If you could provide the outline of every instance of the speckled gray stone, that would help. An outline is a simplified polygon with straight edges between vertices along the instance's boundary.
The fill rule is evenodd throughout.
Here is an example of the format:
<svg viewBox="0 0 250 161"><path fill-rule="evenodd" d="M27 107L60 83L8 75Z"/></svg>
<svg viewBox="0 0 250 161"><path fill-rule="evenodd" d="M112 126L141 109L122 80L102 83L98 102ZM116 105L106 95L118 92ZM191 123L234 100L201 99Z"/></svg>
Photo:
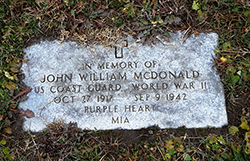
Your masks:
<svg viewBox="0 0 250 161"><path fill-rule="evenodd" d="M40 131L46 128L46 123L50 123L58 119L64 119L65 123L76 122L81 129L138 129L156 125L162 128L177 128L183 126L188 128L221 127L227 124L227 118L223 87L218 74L212 57L215 57L214 50L217 46L218 35L215 33L205 34L201 33L197 38L193 35L184 41L178 42L182 37L183 33L179 32L175 34L171 34L170 42L166 42L165 46L160 40L157 44L150 46L144 46L128 36L127 40L127 47L104 47L100 45L90 45L86 47L78 45L74 42L61 43L57 41L43 41L37 44L32 45L24 50L29 61L22 65L22 71L25 76L24 83L33 89L28 95L28 100L21 102L19 108L23 110L31 110L36 116L32 118L25 118L24 127L25 130ZM119 44L125 46L125 42Z"/></svg>

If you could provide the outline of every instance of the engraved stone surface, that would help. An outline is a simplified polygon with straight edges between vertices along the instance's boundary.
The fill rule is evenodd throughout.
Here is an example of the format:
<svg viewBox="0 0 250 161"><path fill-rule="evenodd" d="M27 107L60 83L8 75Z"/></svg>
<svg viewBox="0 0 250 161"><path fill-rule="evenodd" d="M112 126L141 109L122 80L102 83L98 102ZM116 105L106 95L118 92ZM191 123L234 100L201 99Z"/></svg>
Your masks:
<svg viewBox="0 0 250 161"><path fill-rule="evenodd" d="M162 128L177 128L183 126L188 128L217 127L221 127L227 124L227 117L225 105L223 86L217 73L213 58L214 54L214 50L217 46L218 35L215 33L205 34L201 33L197 38L193 35L184 41L179 42L184 34L179 32L175 34L171 34L170 42L164 45L162 40L151 46L144 46L133 39L129 37L115 47L104 47L100 45L93 45L85 46L78 45L74 42L69 42L61 43L57 41L44 41L33 45L25 49L26 57L30 60L22 65L22 71L25 76L24 83L33 89L28 95L29 99L21 103L19 108L25 110L30 109L36 116L32 118L25 118L24 127L25 130L40 131L46 128L46 123L50 123L58 119L64 119L66 123L73 122L77 122L78 126L83 129L138 129L156 125Z"/></svg>

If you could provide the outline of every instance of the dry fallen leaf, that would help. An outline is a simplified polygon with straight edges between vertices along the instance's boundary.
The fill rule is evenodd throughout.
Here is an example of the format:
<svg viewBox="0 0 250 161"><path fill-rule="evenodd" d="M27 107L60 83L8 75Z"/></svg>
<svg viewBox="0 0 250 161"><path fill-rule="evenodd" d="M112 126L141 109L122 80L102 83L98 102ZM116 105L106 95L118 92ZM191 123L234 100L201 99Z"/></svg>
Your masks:
<svg viewBox="0 0 250 161"><path fill-rule="evenodd" d="M12 130L9 126L5 128L5 132L9 134L13 133L12 132Z"/></svg>
<svg viewBox="0 0 250 161"><path fill-rule="evenodd" d="M12 94L16 88L15 82L14 84L12 81L8 81L10 82L7 82L6 88L8 88L9 89Z"/></svg>
<svg viewBox="0 0 250 161"><path fill-rule="evenodd" d="M27 87L25 88L15 96L13 98L14 100L20 96L27 94L33 89L29 87Z"/></svg>
<svg viewBox="0 0 250 161"><path fill-rule="evenodd" d="M23 63L26 63L30 60L28 59L19 59L22 60Z"/></svg>
<svg viewBox="0 0 250 161"><path fill-rule="evenodd" d="M226 59L223 55L220 59L222 62L226 62L227 61L227 57Z"/></svg>
<svg viewBox="0 0 250 161"><path fill-rule="evenodd" d="M10 108L10 110L16 113L19 113L23 115L21 116L27 116L25 117L30 118L35 117L34 113L30 110L28 109L25 111L20 110L18 109L14 109Z"/></svg>
<svg viewBox="0 0 250 161"><path fill-rule="evenodd" d="M23 116L27 116L25 117L30 118L35 117L34 113L28 109L24 112L25 111L21 111L22 115Z"/></svg>

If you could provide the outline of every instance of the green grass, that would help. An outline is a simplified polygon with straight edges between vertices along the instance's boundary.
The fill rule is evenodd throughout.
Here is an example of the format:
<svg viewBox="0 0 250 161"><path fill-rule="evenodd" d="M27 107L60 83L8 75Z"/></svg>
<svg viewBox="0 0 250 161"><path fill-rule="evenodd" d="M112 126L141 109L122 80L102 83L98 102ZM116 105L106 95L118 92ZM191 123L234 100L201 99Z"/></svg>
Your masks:
<svg viewBox="0 0 250 161"><path fill-rule="evenodd" d="M248 123L250 119L250 34L250 6L245 1L227 0L210 1L202 0L191 0L187 1L181 0L166 2L156 0L130 1L121 0L109 1L78 0L48 1L44 3L37 3L32 0L27 1L1 0L0 5L0 121L1 136L0 141L0 157L4 160L67 159L72 160L200 160L250 160L250 135ZM157 41L156 36L160 34L168 38L168 32L174 32L178 30L188 30L188 34L196 34L213 31L219 34L218 47L215 51L218 57L215 61L224 86L226 98L230 126L222 128L229 131L225 134L215 134L207 132L205 136L201 136L202 130L197 132L198 136L188 136L186 129L180 129L175 133L171 130L149 129L143 132L135 143L125 143L126 136L119 136L117 131L84 131L76 128L74 124L66 125L61 122L52 123L44 132L36 133L22 132L21 127L13 126L17 121L17 115L14 111L18 108L18 104L25 97L13 97L23 92L25 96L25 89L23 84L19 79L21 75L19 70L24 54L22 50L31 39L41 37L51 37L63 40L70 40L82 43L99 43L107 46L110 41L114 41L126 35L130 35L141 40L144 45L149 45Z"/></svg>

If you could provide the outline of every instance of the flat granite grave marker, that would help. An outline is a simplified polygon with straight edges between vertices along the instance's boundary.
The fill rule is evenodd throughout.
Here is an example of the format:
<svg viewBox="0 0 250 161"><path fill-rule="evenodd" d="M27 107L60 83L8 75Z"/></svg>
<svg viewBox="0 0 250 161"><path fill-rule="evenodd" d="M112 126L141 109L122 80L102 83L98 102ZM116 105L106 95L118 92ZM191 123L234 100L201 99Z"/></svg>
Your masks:
<svg viewBox="0 0 250 161"><path fill-rule="evenodd" d="M25 118L24 127L25 130L40 131L46 128L46 124L58 119L64 119L66 123L73 122L77 122L78 126L83 129L138 129L156 125L162 128L177 128L183 126L188 128L217 127L221 127L227 124L227 118L223 88L213 60L214 50L217 46L218 35L215 33L205 34L201 33L197 38L193 35L183 42L179 42L184 34L179 32L170 36L170 44L162 44L163 40L155 45L149 46L143 46L130 37L123 41L122 45L110 48L99 45L90 45L86 47L78 45L74 42L69 42L61 43L57 41L43 41L37 44L32 45L24 50L29 61L22 65L22 71L25 76L24 83L33 89L28 95L28 100L20 103L20 108L24 110L30 109L36 116L32 118Z"/></svg>

